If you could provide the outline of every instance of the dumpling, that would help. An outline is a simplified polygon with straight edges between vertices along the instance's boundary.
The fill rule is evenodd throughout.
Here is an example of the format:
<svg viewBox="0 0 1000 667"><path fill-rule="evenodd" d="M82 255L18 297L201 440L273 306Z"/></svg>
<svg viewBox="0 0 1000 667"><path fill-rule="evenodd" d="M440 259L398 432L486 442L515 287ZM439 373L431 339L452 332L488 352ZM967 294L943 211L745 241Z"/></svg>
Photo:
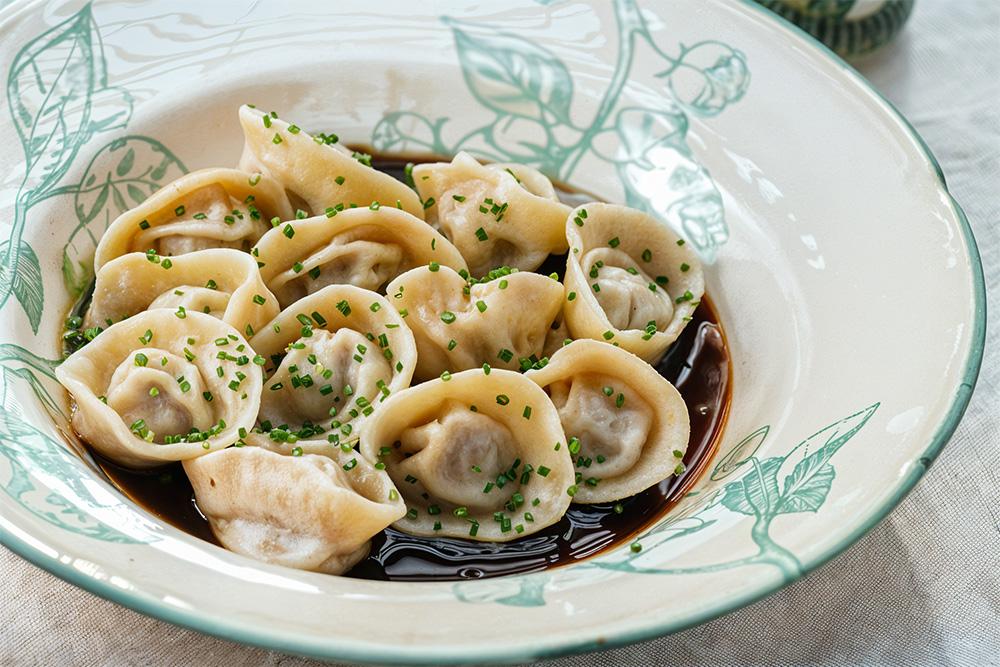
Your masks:
<svg viewBox="0 0 1000 667"><path fill-rule="evenodd" d="M255 259L247 253L230 249L209 249L169 258L147 253L130 253L114 259L104 265L98 274L90 307L85 318L86 327L100 326L104 327L151 308L166 308L172 311L203 312L218 318L235 328L249 338L279 313L277 301L264 285Z"/></svg>
<svg viewBox="0 0 1000 667"><path fill-rule="evenodd" d="M406 313L406 321L414 333L418 352L415 377L424 380L439 376L445 371L452 372L481 367L484 363L506 369L519 369L519 360L542 356L548 332L560 311L564 290L563 285L550 277L528 272L497 271L486 282L468 281L450 268L429 266L412 269L394 280L387 288L388 298L396 309Z"/></svg>
<svg viewBox="0 0 1000 667"><path fill-rule="evenodd" d="M427 209L425 215L429 223L440 228L463 255L474 278L485 276L490 270L504 266L530 271L539 267L549 254L559 254L566 251L565 223L570 207L560 203L550 182L539 172L528 167L504 165L496 167L482 165L467 153L461 152L449 163L428 163L416 165L413 170L414 184Z"/></svg>
<svg viewBox="0 0 1000 667"><path fill-rule="evenodd" d="M56 370L56 377L75 399L72 423L76 432L100 453L122 465L141 468L200 456L229 446L253 425L260 403L263 377L253 351L239 331L221 321L203 313L158 309L146 311L110 327L63 362Z"/></svg>
<svg viewBox="0 0 1000 667"><path fill-rule="evenodd" d="M327 287L298 301L283 311L254 338L254 348L265 359L264 368L269 374L263 389L258 418L259 426L247 435L246 442L289 454L296 446L309 454L312 442L337 444L356 441L362 425L391 394L409 386L416 361L416 349L412 333L385 298L373 292L349 285Z"/></svg>
<svg viewBox="0 0 1000 667"><path fill-rule="evenodd" d="M690 319L704 292L704 280L700 262L694 251L666 225L646 213L617 205L593 203L575 209L566 223L566 234L570 244L565 279L567 294L564 308L567 324L573 338L587 338L616 344L652 364L656 364Z"/></svg>
<svg viewBox="0 0 1000 667"><path fill-rule="evenodd" d="M242 170L261 173L281 182L295 206L317 216L336 206L353 204L366 207L375 201L386 207L398 207L423 220L423 206L414 191L391 176L376 170L356 157L333 137L325 135L314 137L278 118L274 113L267 114L243 105L238 114L245 136L245 148L238 167Z"/></svg>
<svg viewBox="0 0 1000 667"><path fill-rule="evenodd" d="M248 251L271 226L269 221L275 218L286 220L294 217L294 212L280 185L268 177L236 170L219 168L202 170L188 174L166 186L137 207L123 214L112 223L101 238L95 254L95 272L112 259L128 253L152 251L160 256L174 256L209 248L233 248Z"/></svg>
<svg viewBox="0 0 1000 667"><path fill-rule="evenodd" d="M422 220L404 211L374 205L356 208L287 223L268 232L257 244L254 252L261 264L261 276L284 307L326 286L334 284L350 284L374 291L383 291L387 282L415 266L425 266L433 262L460 270L466 269L464 260L452 244Z"/></svg>
<svg viewBox="0 0 1000 667"><path fill-rule="evenodd" d="M529 371L524 375L547 390L556 407L566 435L570 440L579 491L573 498L573 502L586 503L608 502L635 494L684 469L682 463L690 437L689 415L685 402L675 387L641 359L622 349L585 338L571 343L554 354L547 365L540 369Z"/></svg>
<svg viewBox="0 0 1000 667"><path fill-rule="evenodd" d="M370 538L405 514L405 506L385 472L378 470L356 453L345 453L336 447L330 447L326 455L283 456L257 447L244 446L231 448L184 462L184 468L194 490L198 507L208 520L214 534L227 549L264 562L335 575L344 573L368 554Z"/></svg>
<svg viewBox="0 0 1000 667"><path fill-rule="evenodd" d="M568 446L554 406L540 386L513 371L476 369L438 378L391 396L361 432L360 453L372 463L382 463L408 506L407 515L393 524L401 531L422 536L468 537L476 540L500 542L531 534L558 521L568 508L572 495L577 492Z"/></svg>

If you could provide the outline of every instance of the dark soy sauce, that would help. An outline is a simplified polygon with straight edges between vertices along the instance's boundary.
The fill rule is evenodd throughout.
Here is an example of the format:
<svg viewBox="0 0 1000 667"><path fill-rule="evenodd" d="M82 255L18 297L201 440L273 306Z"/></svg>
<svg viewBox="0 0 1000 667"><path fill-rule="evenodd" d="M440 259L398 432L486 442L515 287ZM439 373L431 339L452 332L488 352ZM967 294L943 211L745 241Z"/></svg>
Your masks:
<svg viewBox="0 0 1000 667"><path fill-rule="evenodd" d="M730 403L730 361L724 333L711 302L705 296L681 335L655 369L678 389L688 406L691 428L690 442L684 458L685 471L618 503L573 504L561 521L532 535L504 543L492 543L453 538L430 538L410 536L391 527L372 538L370 555L344 576L366 579L401 581L442 581L472 579L534 572L583 560L631 540L669 511L690 489L713 457L724 427ZM179 463L149 472L130 471L98 456L95 457L109 478L130 498L167 523L214 544L219 544L194 500L193 490ZM405 160L372 160L375 167L405 181ZM551 257L537 272L545 274L556 273L561 277L565 267L565 256ZM591 200L577 193L559 193L571 207ZM615 504L621 505L621 513L614 512Z"/></svg>

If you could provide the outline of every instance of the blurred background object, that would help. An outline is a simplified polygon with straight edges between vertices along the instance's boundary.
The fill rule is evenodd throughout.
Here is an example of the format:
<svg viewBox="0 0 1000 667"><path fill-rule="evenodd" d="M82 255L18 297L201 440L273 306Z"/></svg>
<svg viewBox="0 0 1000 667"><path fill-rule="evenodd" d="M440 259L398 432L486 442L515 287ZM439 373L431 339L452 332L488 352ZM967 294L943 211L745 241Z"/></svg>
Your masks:
<svg viewBox="0 0 1000 667"><path fill-rule="evenodd" d="M798 26L830 48L841 57L847 58L868 54L880 48L889 42L897 35L911 13L915 0L757 0L758 3Z"/></svg>

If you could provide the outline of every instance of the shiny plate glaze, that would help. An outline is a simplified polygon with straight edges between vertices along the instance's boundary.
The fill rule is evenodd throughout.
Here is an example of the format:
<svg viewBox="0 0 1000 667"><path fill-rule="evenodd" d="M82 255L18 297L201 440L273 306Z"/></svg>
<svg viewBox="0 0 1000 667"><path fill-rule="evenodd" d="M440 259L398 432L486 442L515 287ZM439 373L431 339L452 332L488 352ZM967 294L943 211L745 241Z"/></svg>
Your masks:
<svg viewBox="0 0 1000 667"><path fill-rule="evenodd" d="M334 12L309 2L232 5L177 1L131 3L110 1L15 3L0 14L1 62L10 63L0 129L0 207L4 221L0 283L0 534L3 544L56 575L112 600L173 623L249 644L319 657L386 663L517 662L617 645L679 630L757 600L825 562L874 526L908 491L948 440L965 408L983 353L985 306L982 270L968 225L925 146L890 106L832 54L752 4L735 0L646 6L627 0L598 4L524 0L498 8L463 2L440 2L437 15L415 15L412 2L380 2ZM311 131L335 131L346 142L388 152L472 152L490 159L525 161L579 190L649 210L689 239L707 262L707 286L728 334L733 363L733 406L717 460L675 510L640 537L640 553L621 547L576 565L494 580L405 584L330 577L258 564L184 534L154 518L113 490L78 451L66 427L67 399L53 380L61 321L89 277L95 241L116 215L188 169L235 164L242 144L235 109L246 101L277 111ZM514 609L500 635L493 622L499 609Z"/></svg>

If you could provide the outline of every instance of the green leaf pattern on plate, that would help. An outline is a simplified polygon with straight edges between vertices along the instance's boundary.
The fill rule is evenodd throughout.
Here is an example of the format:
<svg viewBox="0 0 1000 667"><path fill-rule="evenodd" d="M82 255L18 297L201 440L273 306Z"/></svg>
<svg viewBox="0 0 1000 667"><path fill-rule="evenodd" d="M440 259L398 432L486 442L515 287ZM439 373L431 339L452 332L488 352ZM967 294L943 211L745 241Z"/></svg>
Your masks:
<svg viewBox="0 0 1000 667"><path fill-rule="evenodd" d="M792 581L802 574L802 566L794 554L774 541L769 533L772 521L781 514L816 512L825 501L836 475L829 459L861 430L878 408L878 403L822 429L799 444L786 456L760 459L747 453L761 444L768 433L767 426L759 429L739 443L721 459L720 465L728 461L742 460L736 467L748 467L746 473L717 492L708 492L690 503L679 506L664 520L636 539L643 547L637 554L625 546L603 556L551 574L546 572L511 578L501 585L476 582L459 582L452 588L460 600L478 603L492 602L516 606L535 606L544 603L544 589L558 578L564 586L569 572L599 569L617 573L668 575L703 574L756 565L769 565L777 568L784 581ZM749 534L757 553L707 566L666 568L657 563L656 548L667 542L688 537L712 525L724 511L754 517Z"/></svg>
<svg viewBox="0 0 1000 667"><path fill-rule="evenodd" d="M83 461L53 438L32 426L25 420L13 392L19 380L34 380L33 373L26 374L4 367L2 405L0 413L0 488L31 513L48 523L63 529L104 541L122 543L150 543L159 539L157 526L126 506L118 495L104 485L91 483L91 475Z"/></svg>
<svg viewBox="0 0 1000 667"><path fill-rule="evenodd" d="M377 125L372 134L372 146L379 152L425 151L444 156L466 150L488 160L522 162L535 167L559 182L569 182L581 159L590 153L615 164L625 195L625 203L658 217L689 239L706 261L712 262L728 237L721 197L708 172L697 161L687 142L688 114L706 117L717 115L742 97L749 84L749 71L742 53L713 40L681 48L675 57L664 51L654 38L634 0L615 0L619 48L618 61L594 115L583 124L573 117L575 85L567 67L552 51L527 39L486 25L467 23L448 17L442 19L452 30L460 66L469 91L492 119L461 137L447 138L447 118L432 120L412 111L388 113ZM655 108L628 107L621 99L637 53L644 57L664 64L653 80L674 101ZM616 135L619 148L614 155L606 155L599 140Z"/></svg>
<svg viewBox="0 0 1000 667"><path fill-rule="evenodd" d="M24 151L24 174L14 201L14 218L9 238L0 243L0 309L6 306L12 295L19 304L33 333L38 334L46 302L39 256L23 237L31 208L52 197L74 195L77 223L63 252L63 275L72 295L80 294L92 277L92 250L102 232L113 219L186 171L179 159L156 139L139 136L118 136L96 152L79 183L63 184L82 147L95 136L124 128L132 114L132 97L126 90L109 85L101 38L88 3L75 14L27 43L16 55L8 73L7 96L13 123ZM103 485L91 483L87 465L63 443L28 424L20 401L33 401L54 419L66 425L53 369L59 364L12 343L0 344L2 374L0 420L0 488L26 509L51 524L92 538L114 542L151 542L159 539L156 526L122 503L121 497Z"/></svg>
<svg viewBox="0 0 1000 667"><path fill-rule="evenodd" d="M93 250L105 230L119 215L141 203L164 184L175 180L188 172L179 158L158 141L145 136L125 136L113 140L101 148L90 161L79 184L75 186L75 211L78 223L71 233L63 252L62 268L65 284L73 295L81 294L93 277Z"/></svg>

